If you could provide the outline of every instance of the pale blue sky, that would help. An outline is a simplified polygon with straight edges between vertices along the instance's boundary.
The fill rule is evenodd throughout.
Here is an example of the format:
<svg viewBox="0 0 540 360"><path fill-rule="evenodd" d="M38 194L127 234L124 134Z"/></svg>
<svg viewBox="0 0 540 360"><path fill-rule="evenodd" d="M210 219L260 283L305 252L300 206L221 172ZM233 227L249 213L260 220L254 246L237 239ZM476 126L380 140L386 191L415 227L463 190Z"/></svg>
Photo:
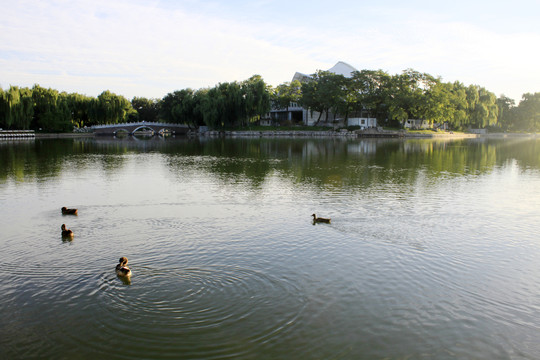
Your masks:
<svg viewBox="0 0 540 360"><path fill-rule="evenodd" d="M518 102L524 92L540 92L540 0L490 1L461 0L447 1L368 1L216 0L212 1L192 0L175 1L171 0L93 0L71 1L67 0L15 1L0 0L0 86L6 90L10 85L31 86L35 83L60 90L96 96L105 89L127 97L140 96L160 98L169 92L189 87L196 89L227 81L244 80L255 74L261 75L266 82L275 86L291 79L296 71L312 73L319 69L327 70L340 60L360 69L381 69L391 74L410 68L441 77L443 81L456 81L483 86L497 95L505 94Z"/></svg>

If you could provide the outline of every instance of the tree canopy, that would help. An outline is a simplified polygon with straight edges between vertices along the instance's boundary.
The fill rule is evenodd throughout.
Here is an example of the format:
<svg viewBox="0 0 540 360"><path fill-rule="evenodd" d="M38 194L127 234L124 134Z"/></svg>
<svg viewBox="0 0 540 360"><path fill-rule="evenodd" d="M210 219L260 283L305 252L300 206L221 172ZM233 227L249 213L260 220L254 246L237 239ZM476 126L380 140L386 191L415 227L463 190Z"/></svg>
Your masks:
<svg viewBox="0 0 540 360"><path fill-rule="evenodd" d="M459 82L444 82L439 78L407 68L400 74L391 75L381 70L364 70L352 72L351 78L325 71L317 71L303 82L295 81L283 83L274 88L265 83L261 76L255 75L246 80L221 83L213 87L196 90L188 88L170 92L161 99L149 99L142 97L135 97L130 101L107 90L95 97L44 88L36 84L31 89L12 86L5 90L0 87L0 128L11 129L31 129L57 132L70 131L75 127L120 123L130 121L159 121L187 124L191 129L204 125L217 130L229 127L246 127L268 114L271 108L289 110L290 104L299 104L312 113L319 112L318 121L353 117L376 117L382 125L402 125L406 119L422 119L432 124L446 122L451 128L458 129L488 127L512 131L540 131L540 93L526 93L516 107L514 100L502 95L498 99L493 93L478 85L465 85Z"/></svg>

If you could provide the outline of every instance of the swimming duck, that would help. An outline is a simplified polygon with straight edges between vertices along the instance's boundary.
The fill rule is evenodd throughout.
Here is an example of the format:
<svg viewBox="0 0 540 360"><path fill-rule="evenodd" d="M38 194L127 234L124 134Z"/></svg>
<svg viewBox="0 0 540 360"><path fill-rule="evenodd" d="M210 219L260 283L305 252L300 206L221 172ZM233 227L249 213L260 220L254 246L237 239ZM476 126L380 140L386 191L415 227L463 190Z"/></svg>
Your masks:
<svg viewBox="0 0 540 360"><path fill-rule="evenodd" d="M128 259L125 257L121 257L119 260L119 264L116 265L116 272L118 276L128 277L131 276L132 273L128 266L127 267Z"/></svg>
<svg viewBox="0 0 540 360"><path fill-rule="evenodd" d="M331 219L329 218L325 218L317 217L316 214L312 214L313 218L313 222L316 223L331 223Z"/></svg>
<svg viewBox="0 0 540 360"><path fill-rule="evenodd" d="M73 238L74 234L72 230L70 229L66 229L66 225L64 224L63 223L61 227L62 233L61 231L62 237L67 238Z"/></svg>
<svg viewBox="0 0 540 360"><path fill-rule="evenodd" d="M76 215L78 214L77 209L71 209L64 207L61 208L62 214L67 215Z"/></svg>

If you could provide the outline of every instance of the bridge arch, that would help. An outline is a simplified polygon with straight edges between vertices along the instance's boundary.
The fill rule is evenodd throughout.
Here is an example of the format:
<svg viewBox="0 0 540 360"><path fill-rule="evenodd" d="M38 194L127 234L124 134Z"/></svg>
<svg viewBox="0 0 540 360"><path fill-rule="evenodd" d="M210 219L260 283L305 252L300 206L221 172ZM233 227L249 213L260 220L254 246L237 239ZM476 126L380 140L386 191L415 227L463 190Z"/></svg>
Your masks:
<svg viewBox="0 0 540 360"><path fill-rule="evenodd" d="M133 135L136 131L144 129L146 129L151 130L154 134L156 131L153 127L146 125L141 125L132 130L130 134Z"/></svg>

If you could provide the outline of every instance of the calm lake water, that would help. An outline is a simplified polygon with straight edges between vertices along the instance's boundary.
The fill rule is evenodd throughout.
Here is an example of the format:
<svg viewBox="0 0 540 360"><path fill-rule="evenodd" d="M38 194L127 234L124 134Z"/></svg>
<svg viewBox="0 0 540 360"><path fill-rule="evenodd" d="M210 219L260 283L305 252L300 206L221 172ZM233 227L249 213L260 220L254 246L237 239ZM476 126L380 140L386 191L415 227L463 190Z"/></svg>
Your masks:
<svg viewBox="0 0 540 360"><path fill-rule="evenodd" d="M84 139L0 141L0 358L95 359L380 359L539 359L540 350L540 139L399 140L293 139ZM120 256L127 256L133 273L130 284L117 277L114 270ZM76 233L72 241L62 240L60 228L64 223ZM332 218L332 224L312 224L311 214ZM61 206L79 208L79 216L62 216Z"/></svg>

